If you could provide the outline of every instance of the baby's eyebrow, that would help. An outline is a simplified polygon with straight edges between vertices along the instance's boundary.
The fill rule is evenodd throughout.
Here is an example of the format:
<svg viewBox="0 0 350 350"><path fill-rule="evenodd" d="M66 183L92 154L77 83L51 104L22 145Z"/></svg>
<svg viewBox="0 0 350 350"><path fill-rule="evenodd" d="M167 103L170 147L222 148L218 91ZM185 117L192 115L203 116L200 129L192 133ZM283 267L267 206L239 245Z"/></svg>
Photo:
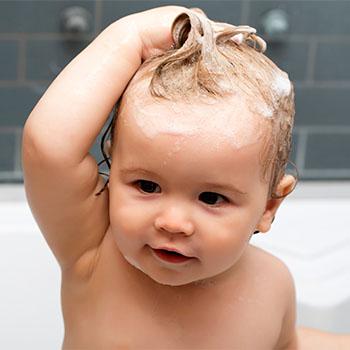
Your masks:
<svg viewBox="0 0 350 350"><path fill-rule="evenodd" d="M156 174L150 171L146 170L142 168L125 168L120 170L120 172L124 175L129 175L142 174L146 175L151 176L154 178L160 178L159 175Z"/></svg>
<svg viewBox="0 0 350 350"><path fill-rule="evenodd" d="M240 194L241 195L247 195L248 193L241 190L234 186L235 185L229 184L210 183L204 183L204 186L209 188L214 189L218 191L228 191Z"/></svg>

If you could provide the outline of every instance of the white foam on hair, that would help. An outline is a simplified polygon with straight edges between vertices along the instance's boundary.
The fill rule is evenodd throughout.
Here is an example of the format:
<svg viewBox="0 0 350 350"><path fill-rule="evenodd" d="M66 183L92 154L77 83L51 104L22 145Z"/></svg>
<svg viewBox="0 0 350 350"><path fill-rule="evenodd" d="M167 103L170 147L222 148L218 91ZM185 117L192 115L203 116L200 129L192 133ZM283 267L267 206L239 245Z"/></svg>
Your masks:
<svg viewBox="0 0 350 350"><path fill-rule="evenodd" d="M283 72L276 72L274 81L273 82L271 88L276 92L278 96L287 96L290 94L291 90L291 84L287 74Z"/></svg>
<svg viewBox="0 0 350 350"><path fill-rule="evenodd" d="M273 109L266 105L266 103L256 105L254 110L262 116L266 118L272 119L274 113L274 109Z"/></svg>
<svg viewBox="0 0 350 350"><path fill-rule="evenodd" d="M265 102L263 102L254 106L254 110L262 116L271 119L274 115L274 111L279 108L278 101L284 96L288 96L291 92L292 86L287 74L285 72L281 72L276 71L275 74L274 79L271 85L271 89L273 93L274 97L271 102L273 107L268 106Z"/></svg>

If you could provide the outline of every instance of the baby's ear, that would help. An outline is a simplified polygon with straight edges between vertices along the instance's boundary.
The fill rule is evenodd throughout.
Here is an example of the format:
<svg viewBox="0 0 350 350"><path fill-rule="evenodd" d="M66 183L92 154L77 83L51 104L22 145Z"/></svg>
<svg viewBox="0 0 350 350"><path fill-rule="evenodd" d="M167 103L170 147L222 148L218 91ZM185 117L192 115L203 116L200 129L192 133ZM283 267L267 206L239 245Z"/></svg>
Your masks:
<svg viewBox="0 0 350 350"><path fill-rule="evenodd" d="M257 226L257 230L264 233L269 231L273 220L280 205L283 201L285 197L280 198L272 198L267 201L266 207L264 212ZM276 189L275 194L278 196L285 196L291 192L295 183L295 178L291 175L285 175L280 181Z"/></svg>
<svg viewBox="0 0 350 350"><path fill-rule="evenodd" d="M111 155L111 140L107 140L105 143L104 147L110 157Z"/></svg>

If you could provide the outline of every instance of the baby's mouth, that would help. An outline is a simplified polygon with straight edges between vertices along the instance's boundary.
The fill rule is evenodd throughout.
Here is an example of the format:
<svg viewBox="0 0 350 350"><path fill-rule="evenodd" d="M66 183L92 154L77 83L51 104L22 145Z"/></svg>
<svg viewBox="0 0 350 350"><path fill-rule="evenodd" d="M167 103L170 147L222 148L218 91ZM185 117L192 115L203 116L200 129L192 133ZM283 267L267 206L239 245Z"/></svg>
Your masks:
<svg viewBox="0 0 350 350"><path fill-rule="evenodd" d="M160 259L167 262L176 264L185 262L190 260L194 258L190 257L188 257L177 252L164 249L154 249L152 248L153 251L156 256Z"/></svg>

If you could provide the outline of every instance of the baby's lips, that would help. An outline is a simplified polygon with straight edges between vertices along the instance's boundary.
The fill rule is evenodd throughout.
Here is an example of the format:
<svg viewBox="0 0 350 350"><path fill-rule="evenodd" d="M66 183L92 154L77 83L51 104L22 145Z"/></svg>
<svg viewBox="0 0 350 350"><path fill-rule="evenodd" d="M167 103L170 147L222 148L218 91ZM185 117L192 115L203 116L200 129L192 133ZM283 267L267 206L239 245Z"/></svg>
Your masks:
<svg viewBox="0 0 350 350"><path fill-rule="evenodd" d="M177 264L179 263L183 263L192 259L192 258L177 252L173 250L163 249L153 249L154 254L160 259L169 263Z"/></svg>
<svg viewBox="0 0 350 350"><path fill-rule="evenodd" d="M176 253L183 256L188 258L192 258L193 257L186 254L180 250L176 248L164 246L161 247L157 248L153 248L151 249L158 250L167 251L171 253Z"/></svg>

